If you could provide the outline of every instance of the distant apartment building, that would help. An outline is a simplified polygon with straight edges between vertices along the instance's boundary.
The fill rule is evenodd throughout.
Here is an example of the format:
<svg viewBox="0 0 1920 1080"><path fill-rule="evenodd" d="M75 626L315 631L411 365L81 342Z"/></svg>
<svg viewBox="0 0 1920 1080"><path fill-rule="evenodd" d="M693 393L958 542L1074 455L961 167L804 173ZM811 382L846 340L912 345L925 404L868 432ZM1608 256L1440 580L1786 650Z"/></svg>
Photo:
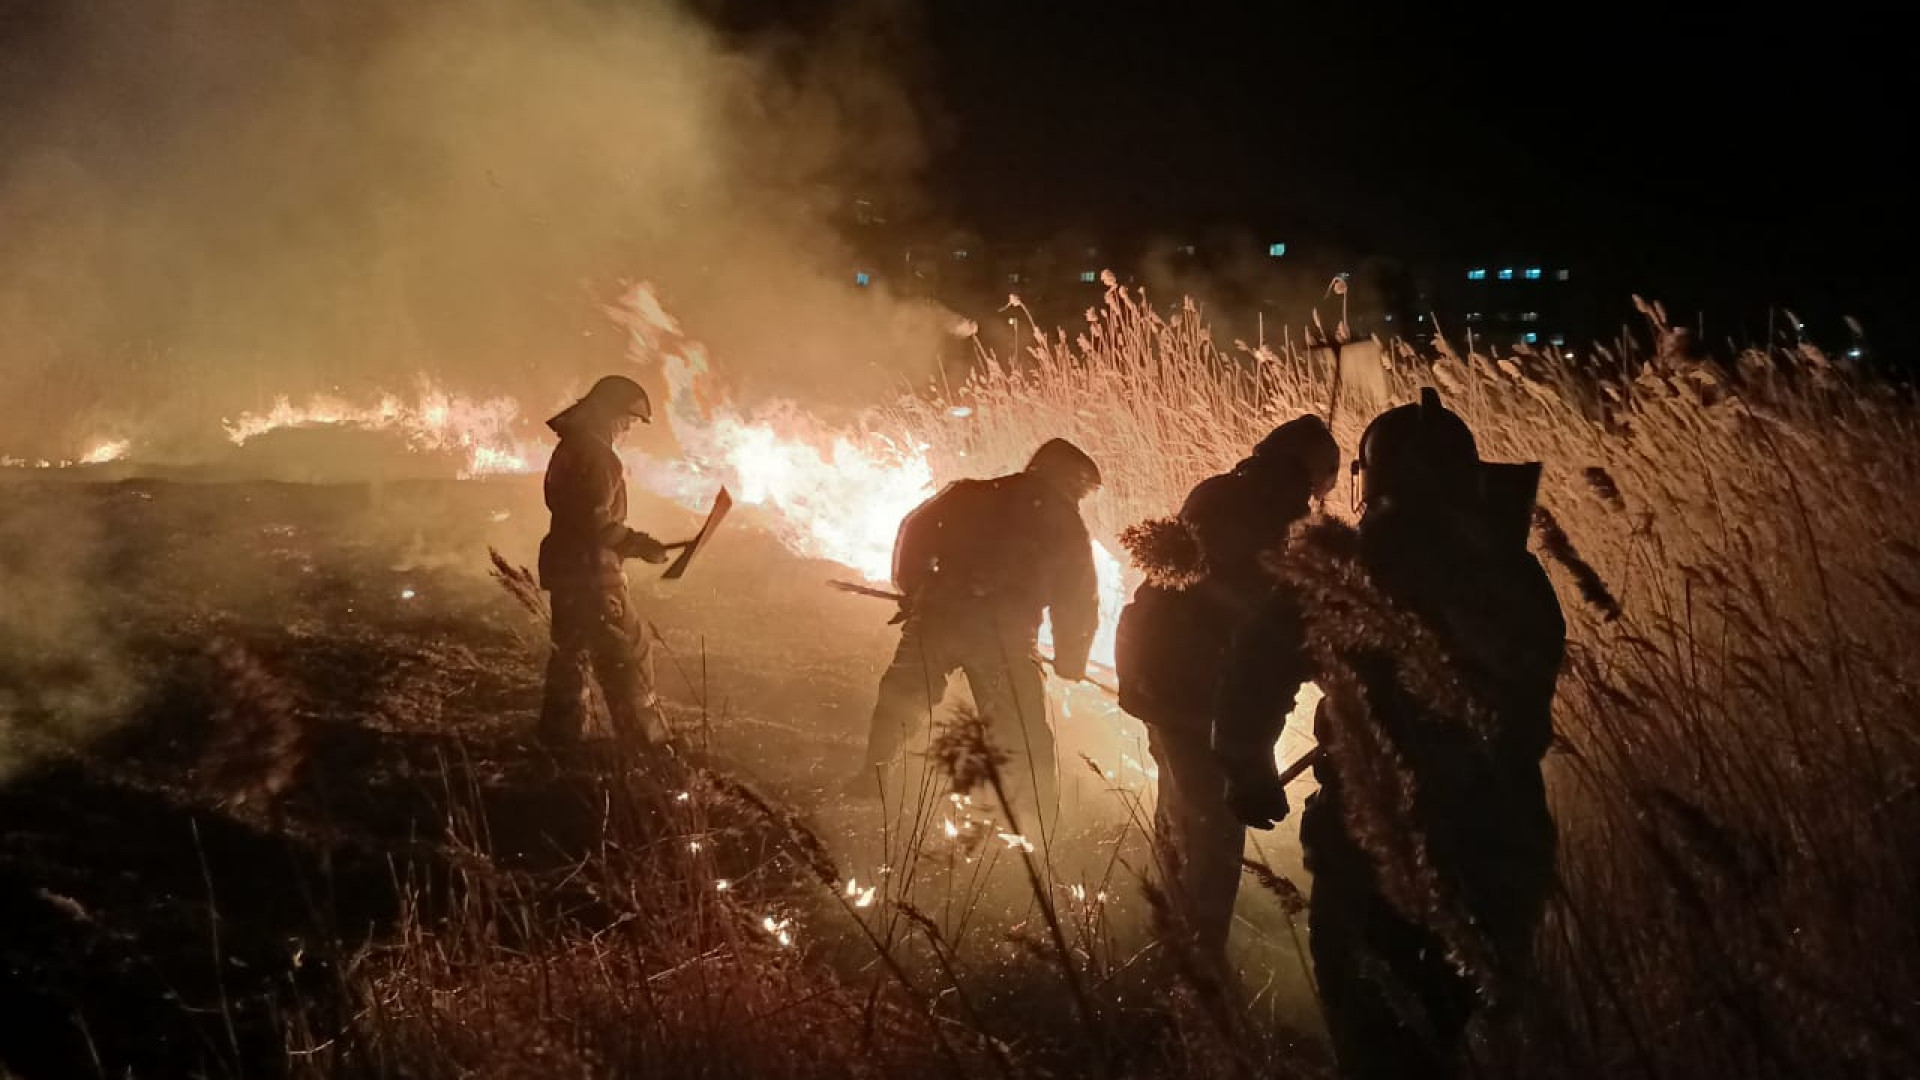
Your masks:
<svg viewBox="0 0 1920 1080"><path fill-rule="evenodd" d="M890 222L867 200L857 200L847 222L858 256L848 282L856 289L884 285L890 294L931 297L983 322L1017 295L1043 324L1069 326L1104 296L1103 272L1111 271L1124 285L1147 286L1156 300L1167 303L1192 295L1204 308L1218 342L1301 339L1319 316L1321 332L1329 332L1343 313L1353 335L1403 339L1426 347L1441 333L1457 348L1584 348L1617 321L1620 292L1589 264L1543 252L1506 251L1471 259L1411 261L1387 254L1358 254L1336 242L1298 230L1197 230L1191 235L1167 230L1150 239L1067 232L1042 240L991 238L963 229L913 236Z"/></svg>
<svg viewBox="0 0 1920 1080"><path fill-rule="evenodd" d="M1503 253L1491 258L1439 262L1420 268L1414 281L1416 325L1429 340L1435 323L1456 346L1471 342L1475 347L1506 348L1523 345L1539 348L1581 348L1602 334L1608 308L1599 301L1605 294L1593 265L1540 253Z"/></svg>

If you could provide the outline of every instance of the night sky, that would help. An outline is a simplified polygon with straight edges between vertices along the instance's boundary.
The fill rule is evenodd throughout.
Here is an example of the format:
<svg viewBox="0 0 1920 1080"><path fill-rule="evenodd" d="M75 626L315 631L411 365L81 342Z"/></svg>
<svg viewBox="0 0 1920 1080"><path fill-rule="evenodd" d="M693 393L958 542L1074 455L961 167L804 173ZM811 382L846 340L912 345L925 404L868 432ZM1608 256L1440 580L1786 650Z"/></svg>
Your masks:
<svg viewBox="0 0 1920 1080"><path fill-rule="evenodd" d="M1838 4L1798 5L1780 17L1755 4L1717 14L1561 2L1520 8L1280 2L1137 4L1050 0L949 0L902 8L902 35L918 42L907 75L932 137L926 185L938 210L994 236L1044 238L1069 225L1102 234L1175 234L1213 225L1263 230L1308 220L1350 248L1420 259L1494 258L1502 249L1606 261L1634 281L1713 305L1786 303L1863 314L1889 332L1907 319L1913 290L1909 158L1914 152L1912 36ZM736 25L820 22L836 5L710 1Z"/></svg>
<svg viewBox="0 0 1920 1080"><path fill-rule="evenodd" d="M978 0L932 5L926 19L937 62L936 102L953 113L938 172L954 204L989 221L1035 225L1069 216L1256 219L1284 208L1343 222L1368 241L1453 245L1490 236L1590 243L1630 226L1639 234L1701 229L1717 244L1736 239L1757 252L1869 251L1889 225L1913 132L1889 33L1831 9L1787 22L1698 16L1645 18L1627 9L1540 5L1524 18L1486 10L1463 18L1369 4L1177 4L1137 17L1120 4Z"/></svg>
<svg viewBox="0 0 1920 1080"><path fill-rule="evenodd" d="M1193 0L1161 4L1065 0L679 0L750 45L757 36L827 34L857 8L890 30L884 57L923 121L929 157L914 183L928 219L970 225L994 239L1044 239L1070 227L1123 239L1167 238L1214 226L1260 233L1308 223L1349 249L1411 258L1480 259L1517 249L1549 258L1604 259L1655 294L1712 282L1703 302L1790 303L1867 313L1883 324L1905 320L1913 291L1909 158L1914 152L1912 37L1889 20L1832 3L1798 5L1780 17L1755 4L1713 15L1575 3L1439 11L1457 6ZM0 27L28 22L31 0L0 0Z"/></svg>

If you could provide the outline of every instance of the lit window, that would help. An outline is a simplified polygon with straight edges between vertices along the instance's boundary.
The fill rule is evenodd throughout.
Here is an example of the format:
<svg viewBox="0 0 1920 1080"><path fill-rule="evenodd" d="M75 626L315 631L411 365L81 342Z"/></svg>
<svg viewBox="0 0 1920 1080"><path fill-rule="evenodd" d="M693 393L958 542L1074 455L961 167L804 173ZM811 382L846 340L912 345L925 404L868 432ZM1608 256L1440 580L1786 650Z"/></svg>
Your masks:
<svg viewBox="0 0 1920 1080"><path fill-rule="evenodd" d="M964 249L955 249L952 254L955 261L963 261L967 259L969 255L968 251Z"/></svg>
<svg viewBox="0 0 1920 1080"><path fill-rule="evenodd" d="M1486 280L1488 271L1484 268L1474 268L1467 271L1467 276L1468 280L1477 281Z"/></svg>
<svg viewBox="0 0 1920 1080"><path fill-rule="evenodd" d="M1564 282L1569 280L1571 272L1567 269L1557 269L1555 275L1555 279Z"/></svg>
<svg viewBox="0 0 1920 1080"><path fill-rule="evenodd" d="M1540 280L1542 276L1542 270L1538 267L1527 267L1524 272L1525 279L1531 281L1536 280Z"/></svg>
<svg viewBox="0 0 1920 1080"><path fill-rule="evenodd" d="M1268 255L1272 258L1279 258L1285 256L1287 249L1287 245L1283 242L1269 244Z"/></svg>
<svg viewBox="0 0 1920 1080"><path fill-rule="evenodd" d="M1196 245L1190 243L1179 246L1178 250L1182 255L1192 256L1196 254Z"/></svg>
<svg viewBox="0 0 1920 1080"><path fill-rule="evenodd" d="M1098 271L1088 270L1080 272L1079 279L1082 283L1095 283L1098 279Z"/></svg>
<svg viewBox="0 0 1920 1080"><path fill-rule="evenodd" d="M1550 337L1550 343L1556 347L1565 346L1565 336L1561 334L1555 334Z"/></svg>
<svg viewBox="0 0 1920 1080"><path fill-rule="evenodd" d="M1498 279L1502 281L1511 281L1514 277L1514 271L1512 267L1502 268L1498 271Z"/></svg>
<svg viewBox="0 0 1920 1080"><path fill-rule="evenodd" d="M1538 340L1538 334L1534 332L1528 332L1523 335L1523 340L1528 344L1535 344Z"/></svg>
<svg viewBox="0 0 1920 1080"><path fill-rule="evenodd" d="M1421 323L1425 323L1427 320L1427 316L1423 314L1417 316L1417 322Z"/></svg>
<svg viewBox="0 0 1920 1080"><path fill-rule="evenodd" d="M1466 316L1466 320L1470 323L1476 323L1482 320L1482 314L1479 312L1469 312Z"/></svg>
<svg viewBox="0 0 1920 1080"><path fill-rule="evenodd" d="M1530 311L1522 314L1521 321L1526 322L1535 322L1539 321L1540 316L1538 312L1534 311Z"/></svg>
<svg viewBox="0 0 1920 1080"><path fill-rule="evenodd" d="M1390 313L1384 316L1384 321L1390 323L1394 321L1394 315Z"/></svg>
<svg viewBox="0 0 1920 1080"><path fill-rule="evenodd" d="M1009 284L1020 284L1022 281L1022 275L1017 272L1012 272L1008 274L1007 279Z"/></svg>
<svg viewBox="0 0 1920 1080"><path fill-rule="evenodd" d="M867 272L861 271L853 275L856 286L865 287L871 284L871 275Z"/></svg>

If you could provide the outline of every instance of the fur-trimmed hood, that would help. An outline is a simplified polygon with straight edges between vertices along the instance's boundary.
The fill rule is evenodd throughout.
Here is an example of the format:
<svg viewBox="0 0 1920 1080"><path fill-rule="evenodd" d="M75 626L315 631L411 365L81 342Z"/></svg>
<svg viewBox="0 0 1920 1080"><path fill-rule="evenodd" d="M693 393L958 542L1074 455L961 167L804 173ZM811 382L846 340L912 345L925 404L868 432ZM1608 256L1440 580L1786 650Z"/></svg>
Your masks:
<svg viewBox="0 0 1920 1080"><path fill-rule="evenodd" d="M1120 543L1151 585L1176 591L1187 589L1204 579L1208 569L1204 551L1195 532L1185 520L1176 515L1141 522L1124 530L1119 537Z"/></svg>

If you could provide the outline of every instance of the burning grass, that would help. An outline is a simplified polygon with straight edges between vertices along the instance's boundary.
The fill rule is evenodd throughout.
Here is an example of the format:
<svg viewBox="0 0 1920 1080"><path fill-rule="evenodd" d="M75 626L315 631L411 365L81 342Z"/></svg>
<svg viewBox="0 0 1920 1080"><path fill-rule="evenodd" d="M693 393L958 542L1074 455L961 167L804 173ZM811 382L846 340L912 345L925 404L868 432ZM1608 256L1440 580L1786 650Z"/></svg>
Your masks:
<svg viewBox="0 0 1920 1080"><path fill-rule="evenodd" d="M1891 1075L1920 1067L1920 1038L1908 1006L1920 989L1915 850L1920 837L1920 742L1910 635L1920 594L1920 514L1909 497L1920 470L1912 403L1810 349L1748 353L1732 371L1683 361L1657 308L1645 305L1646 325L1578 364L1553 354L1415 356L1360 348L1367 370L1341 372L1332 425L1348 449L1373 411L1433 381L1478 433L1485 458L1546 462L1540 537L1569 615L1571 644L1556 717L1561 741L1548 766L1563 837L1559 893L1538 944L1539 988L1482 1025L1474 1055L1489 1073L1522 1075ZM614 843L580 865L607 910L596 924L559 929L534 917L534 900L469 883L491 914L437 933L420 926L369 982L376 1061L486 1070L509 1060L479 1051L500 1029L486 1007L539 1027L525 1045L566 1048L568 1067L663 1074L850 1075L910 1067L974 1074L1274 1075L1311 1066L1284 1023L1262 1022L1210 974L1137 944L1165 907L1148 881L1140 794L1119 790L1117 826L1038 848L928 772L895 792L875 872L846 876L808 829L755 798L743 799L782 871L728 876L682 859L673 872L636 871ZM1013 468L1041 438L1064 434L1102 461L1109 484L1089 508L1097 537L1166 513L1195 481L1237 459L1268 428L1305 410L1326 413L1337 382L1328 354L1282 342L1218 348L1191 304L1165 313L1116 288L1077 335L1034 333L1024 357L984 356L977 376L945 395L900 402L888 423L918 439L938 476ZM734 1022L790 1014L780 1046ZM474 926L512 925L525 943L505 950ZM1049 852L1074 843L1101 854L1070 869ZM1285 878L1266 874L1290 921L1299 908ZM993 755L946 754L977 772L994 773Z"/></svg>
<svg viewBox="0 0 1920 1080"><path fill-rule="evenodd" d="M1722 368L1685 359L1656 305L1643 305L1644 324L1579 360L1533 352L1501 357L1354 346L1337 377L1327 352L1284 341L1216 346L1191 304L1165 311L1116 288L1076 334L1032 334L1021 357L983 356L975 378L942 394L907 399L845 432L784 411L730 407L670 320L637 328L636 355L684 372L673 407L698 453L682 473L637 472L691 506L753 473L787 548L876 572L874 525L840 537L814 525L888 462L914 466L874 519L945 477L1013 469L1045 437L1068 436L1100 459L1109 483L1087 508L1097 538L1170 512L1194 481L1233 462L1272 426L1305 410L1325 414L1348 451L1371 414L1433 382L1475 429L1485 458L1545 462L1538 537L1567 612L1571 639L1547 770L1561 830L1560 887L1536 945L1537 988L1484 1022L1473 1047L1482 1075L1911 1075L1920 1071L1920 882L1920 745L1912 632L1920 604L1919 441L1912 401L1805 346L1753 352ZM1079 817L1061 836L1031 836L997 810L990 753L948 752L986 783L963 795L939 769L908 770L848 838L729 778L736 770L704 759L649 778L604 755L560 763L553 782L574 809L528 821L480 798L442 765L443 835L399 858L400 918L363 949L337 941L339 980L289 1014L287 1068L312 1075L954 1075L1269 1076L1313 1073L1318 1063L1295 887L1280 873L1259 876L1275 935L1259 946L1302 990L1290 1003L1149 945L1167 907L1152 885L1137 734L1088 692L1058 688L1067 745L1087 751ZM527 859L533 825L567 842ZM964 727L940 733L946 751L979 750ZM848 487L817 479L857 458ZM1102 585L1117 600L1131 584L1118 575Z"/></svg>

